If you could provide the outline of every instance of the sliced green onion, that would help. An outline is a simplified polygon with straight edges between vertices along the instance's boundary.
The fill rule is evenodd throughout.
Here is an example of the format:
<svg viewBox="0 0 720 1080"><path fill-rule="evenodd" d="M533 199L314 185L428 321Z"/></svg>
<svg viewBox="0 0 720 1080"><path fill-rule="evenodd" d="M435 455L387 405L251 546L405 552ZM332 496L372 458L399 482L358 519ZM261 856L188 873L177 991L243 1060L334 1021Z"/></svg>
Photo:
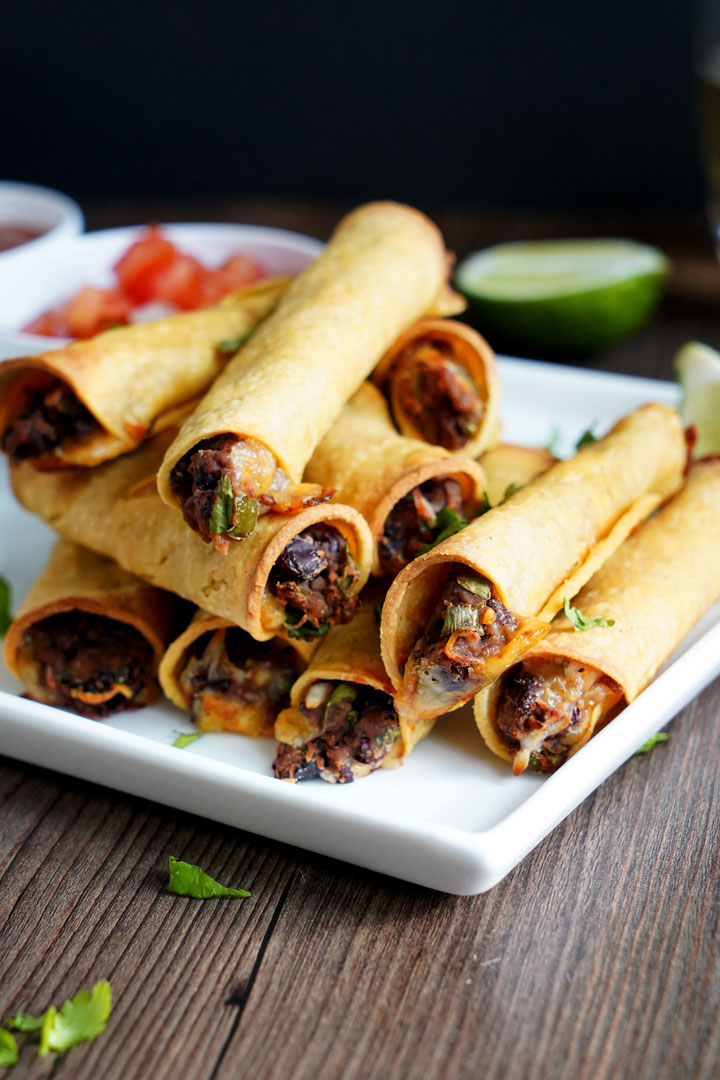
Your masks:
<svg viewBox="0 0 720 1080"><path fill-rule="evenodd" d="M357 696L359 689L356 685L347 683L339 683L333 690L327 702L326 711L332 706L346 700L354 701Z"/></svg>
<svg viewBox="0 0 720 1080"><path fill-rule="evenodd" d="M460 630L478 627L478 617L479 613L477 608L462 604L451 604L447 609L442 629L442 636L448 635Z"/></svg>
<svg viewBox="0 0 720 1080"><path fill-rule="evenodd" d="M234 498L235 519L232 527L227 530L229 536L235 539L243 538L249 535L256 526L259 514L259 504L257 500L248 496L240 495Z"/></svg>
<svg viewBox="0 0 720 1080"><path fill-rule="evenodd" d="M487 600L491 599L492 591L490 584L483 578L470 576L466 574L459 574L457 578L458 585L477 596Z"/></svg>

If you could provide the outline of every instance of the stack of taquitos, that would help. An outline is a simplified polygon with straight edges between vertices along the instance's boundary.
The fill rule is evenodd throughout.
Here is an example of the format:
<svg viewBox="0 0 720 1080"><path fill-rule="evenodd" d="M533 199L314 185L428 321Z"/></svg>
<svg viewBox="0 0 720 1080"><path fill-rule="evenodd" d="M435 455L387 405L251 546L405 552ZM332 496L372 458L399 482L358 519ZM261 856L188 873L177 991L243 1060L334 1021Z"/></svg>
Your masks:
<svg viewBox="0 0 720 1080"><path fill-rule="evenodd" d="M371 383L364 383L346 406L313 455L305 474L306 481L336 488L338 500L356 508L367 519L374 541L373 572L377 575L394 575L436 537L435 526L446 508L460 518L471 519L482 503L486 477L476 461L451 455L441 448L399 435L393 425L383 395Z"/></svg>
<svg viewBox="0 0 720 1080"><path fill-rule="evenodd" d="M685 461L685 444L679 419L671 409L656 404L638 410L619 422L606 437L580 451L574 458L557 464L512 497L404 569L391 586L383 608L381 639L383 659L397 693L396 702L408 747L426 734L437 716L466 702L519 658L545 634L564 597L578 591L640 521L679 486Z"/></svg>
<svg viewBox="0 0 720 1080"><path fill-rule="evenodd" d="M349 620L358 604L357 595L368 578L372 555L372 540L366 522L355 509L334 502L310 507L293 517L266 516L245 544L234 545L228 556L221 555L184 526L179 515L162 502L155 487L156 469L173 434L172 430L147 441L133 453L88 470L39 472L25 462L11 471L14 492L22 504L45 519L61 535L117 560L123 567L154 584L173 591L193 603L242 627L258 640L267 640L285 626L292 636L311 637L324 633L333 622Z"/></svg>
<svg viewBox="0 0 720 1080"><path fill-rule="evenodd" d="M293 282L278 307L228 365L182 428L168 451L158 476L158 489L167 504L182 511L187 524L226 553L230 541L250 535L261 515L270 512L289 513L329 496L322 487L302 488L302 473L320 439L393 340L431 306L445 284L450 264L438 229L420 212L395 203L377 203L360 207L339 223L324 253Z"/></svg>
<svg viewBox="0 0 720 1080"><path fill-rule="evenodd" d="M550 773L582 746L622 701L631 702L642 691L681 640L720 595L720 460L709 460L692 466L685 486L657 515L640 527L598 571L573 602L584 619L609 621L578 633L564 614L556 619L548 636L517 665L475 698L475 720L487 744L495 754L512 762L516 774L528 767Z"/></svg>
<svg viewBox="0 0 720 1080"><path fill-rule="evenodd" d="M112 560L62 539L55 547L46 568L31 589L7 634L3 654L8 669L25 684L30 698L74 711L89 718L99 719L124 709L137 708L157 698L157 666L181 616L181 604L177 597L147 584L117 566Z"/></svg>

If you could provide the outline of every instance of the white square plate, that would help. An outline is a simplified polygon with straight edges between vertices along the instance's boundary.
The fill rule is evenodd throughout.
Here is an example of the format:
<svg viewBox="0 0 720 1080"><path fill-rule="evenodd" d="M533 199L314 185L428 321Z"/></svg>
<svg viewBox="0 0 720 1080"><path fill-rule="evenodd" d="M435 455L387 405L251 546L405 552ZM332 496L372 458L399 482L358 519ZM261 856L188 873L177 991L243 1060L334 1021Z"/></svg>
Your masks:
<svg viewBox="0 0 720 1080"><path fill-rule="evenodd" d="M511 775L506 764L487 752L468 707L440 721L399 770L380 771L352 785L330 785L317 781L294 786L272 778L273 739L254 740L233 734L208 734L182 751L171 746L178 732L193 731L189 719L169 704L153 706L100 723L16 697L20 685L0 666L0 748L8 755L439 890L459 894L474 894L491 888L630 755L720 672L720 607L718 603L684 641L652 685L553 776ZM577 438L592 424L598 434L631 408L652 400L675 404L677 391L673 384L506 358L502 362L504 439L543 446L557 430L560 453L570 453ZM42 568L54 538L49 528L14 504L4 475L0 481L0 571L12 584L15 609Z"/></svg>

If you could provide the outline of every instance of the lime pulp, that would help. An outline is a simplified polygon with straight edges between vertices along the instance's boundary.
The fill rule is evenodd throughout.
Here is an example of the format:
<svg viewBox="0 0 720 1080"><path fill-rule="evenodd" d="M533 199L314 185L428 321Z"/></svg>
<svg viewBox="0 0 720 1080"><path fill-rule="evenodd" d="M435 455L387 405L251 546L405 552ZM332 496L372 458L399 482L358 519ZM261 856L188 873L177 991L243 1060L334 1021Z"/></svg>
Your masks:
<svg viewBox="0 0 720 1080"><path fill-rule="evenodd" d="M650 317L660 297L669 273L669 261L655 248L628 240L566 240L504 244L478 252L461 262L456 275L457 288L468 298L480 330L527 345L559 351L591 351L609 346L642 326Z"/></svg>

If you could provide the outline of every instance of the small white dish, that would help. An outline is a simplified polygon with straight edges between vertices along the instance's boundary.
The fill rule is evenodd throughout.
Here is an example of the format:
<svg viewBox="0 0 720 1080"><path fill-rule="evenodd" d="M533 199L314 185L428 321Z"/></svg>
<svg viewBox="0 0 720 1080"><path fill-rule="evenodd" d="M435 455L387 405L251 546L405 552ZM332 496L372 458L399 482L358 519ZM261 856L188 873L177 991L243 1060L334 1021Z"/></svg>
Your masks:
<svg viewBox="0 0 720 1080"><path fill-rule="evenodd" d="M171 746L178 732L193 732L189 718L166 702L98 723L15 696L22 688L0 662L0 743L2 753L345 861L449 893L474 894L491 888L603 781L720 672L720 606L718 602L684 640L656 679L636 700L552 776L518 775L485 748L468 707L439 720L431 734L418 745L401 769L383 770L349 785L329 785L317 780L292 786L271 776L275 741L224 733L206 735L182 751ZM570 453L580 435L591 426L599 435L623 414L650 400L675 405L679 394L674 384L527 361L501 359L503 434L507 441L543 446L557 433L560 453ZM43 567L54 538L50 529L15 503L0 472L0 571L12 584L14 611ZM671 744L660 753L681 752Z"/></svg>
<svg viewBox="0 0 720 1080"><path fill-rule="evenodd" d="M0 180L0 226L15 226L36 230L40 235L22 244L0 252L0 263L14 263L20 258L32 253L45 251L53 243L63 238L80 234L84 228L84 218L80 206L69 196L53 189L31 184Z"/></svg>
<svg viewBox="0 0 720 1080"><path fill-rule="evenodd" d="M112 266L147 227L137 226L93 232L66 238L42 250L37 249L7 266L0 258L0 359L42 352L62 345L64 339L24 333L21 328L42 312L69 299L84 286L107 288L113 286ZM236 224L163 224L162 229L177 247L211 266L219 266L235 253L246 254L255 259L272 275L298 273L317 257L324 245L318 240L285 230Z"/></svg>

